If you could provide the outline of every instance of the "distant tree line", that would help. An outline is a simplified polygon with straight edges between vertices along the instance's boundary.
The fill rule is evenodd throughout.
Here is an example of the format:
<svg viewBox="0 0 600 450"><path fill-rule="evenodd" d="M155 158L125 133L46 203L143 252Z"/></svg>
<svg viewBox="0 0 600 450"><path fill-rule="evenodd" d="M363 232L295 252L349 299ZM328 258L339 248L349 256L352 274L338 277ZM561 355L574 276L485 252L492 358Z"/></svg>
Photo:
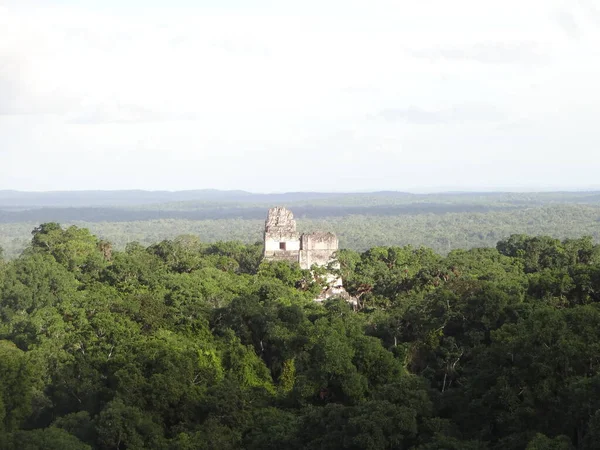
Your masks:
<svg viewBox="0 0 600 450"><path fill-rule="evenodd" d="M302 209L294 211L301 229L335 231L343 248L363 251L376 246L387 245L398 246L411 245L416 246L425 245L444 255L455 248L489 247L514 233L533 235L547 235L562 239L588 235L598 242L600 238L600 207L589 205L553 205L512 209L492 209L486 212L430 213L388 215L376 215L372 214L316 217L302 215ZM168 219L120 222L107 221L95 222L86 222L77 214L73 214L77 219L66 223L90 229L93 233L114 243L115 248L124 249L127 243L134 241L147 245L166 239L172 239L181 234L195 234L205 243L227 240L239 240L245 243L253 243L262 239L265 209L255 211L256 219L233 218L197 220ZM0 243L9 259L15 257L28 245L31 230L37 223L35 221L15 223L0 223Z"/></svg>
<svg viewBox="0 0 600 450"><path fill-rule="evenodd" d="M264 219L266 207L236 207L218 206L192 210L129 209L121 208L47 208L12 211L8 210L0 210L0 223L41 222L51 220L63 222L81 221L86 222L119 222L144 221L165 219L206 220L236 219L251 220ZM394 216L412 214L424 214L467 213L515 210L517 206L508 206L448 204L422 204L349 207L347 206L298 206L293 209L297 217L315 219L323 218L344 217L352 215Z"/></svg>

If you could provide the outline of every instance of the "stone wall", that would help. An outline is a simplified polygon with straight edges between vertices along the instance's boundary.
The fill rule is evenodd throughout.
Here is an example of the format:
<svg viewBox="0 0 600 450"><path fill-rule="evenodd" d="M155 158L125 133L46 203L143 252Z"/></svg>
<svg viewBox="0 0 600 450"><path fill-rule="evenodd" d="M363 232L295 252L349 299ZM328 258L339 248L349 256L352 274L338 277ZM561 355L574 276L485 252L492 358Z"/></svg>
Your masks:
<svg viewBox="0 0 600 450"><path fill-rule="evenodd" d="M301 268L306 269L310 269L313 264L315 264L318 266L325 266L332 261L334 257L335 251L327 250L305 250L301 249L299 253L299 261Z"/></svg>
<svg viewBox="0 0 600 450"><path fill-rule="evenodd" d="M305 269L310 269L313 264L320 266L324 266L328 264L334 259L338 246L338 240L334 233L326 232L315 232L308 234L303 234L301 237L301 248L299 258L300 266Z"/></svg>
<svg viewBox="0 0 600 450"><path fill-rule="evenodd" d="M267 252L266 259L272 261L286 261L296 263L299 261L299 251L277 251L275 252Z"/></svg>
<svg viewBox="0 0 600 450"><path fill-rule="evenodd" d="M299 251L301 247L300 244L300 240L298 237L277 235L275 236L271 235L267 235L264 242L265 246L265 252L276 252L281 250L290 251ZM282 244L285 244L283 249Z"/></svg>
<svg viewBox="0 0 600 450"><path fill-rule="evenodd" d="M302 269L310 269L312 265L325 266L333 260L338 247L338 240L335 234L330 232L316 232L299 235L292 212L283 207L270 208L265 224L264 241L264 258L268 260L285 260L299 263Z"/></svg>
<svg viewBox="0 0 600 450"><path fill-rule="evenodd" d="M338 240L335 234L330 232L314 232L309 234L303 234L301 237L301 246L302 250L327 250L336 251L338 248Z"/></svg>
<svg viewBox="0 0 600 450"><path fill-rule="evenodd" d="M265 224L264 239L264 258L270 260L286 260L294 262L298 262L299 258L300 242L300 236L296 229L296 224L292 212L282 207L270 208Z"/></svg>
<svg viewBox="0 0 600 450"><path fill-rule="evenodd" d="M335 268L339 268L336 258L336 253L338 249L338 240L335 234L330 232L316 232L299 235L296 229L296 224L292 212L283 207L277 207L269 210L265 224L264 239L264 259L271 261L286 261L299 263L300 267L307 270L311 269L313 265L324 266L331 264ZM339 276L329 273L324 281L325 285L322 292L315 300L322 301L334 296L341 297L356 305L356 301L344 290L343 281Z"/></svg>
<svg viewBox="0 0 600 450"><path fill-rule="evenodd" d="M292 212L283 207L270 208L265 224L265 232L270 233L286 235L292 235L297 233L296 226L296 222L294 219Z"/></svg>

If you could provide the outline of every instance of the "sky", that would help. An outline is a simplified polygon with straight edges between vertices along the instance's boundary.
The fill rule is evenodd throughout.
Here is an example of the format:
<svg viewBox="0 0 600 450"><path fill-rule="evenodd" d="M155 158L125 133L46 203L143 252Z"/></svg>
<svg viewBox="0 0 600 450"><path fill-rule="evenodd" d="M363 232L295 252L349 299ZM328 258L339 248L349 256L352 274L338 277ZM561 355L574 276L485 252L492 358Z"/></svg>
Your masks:
<svg viewBox="0 0 600 450"><path fill-rule="evenodd" d="M147 189L151 190L242 189L255 192L396 190L418 192L446 190L505 190L600 189L600 0L274 0L0 0L0 189L28 190Z"/></svg>

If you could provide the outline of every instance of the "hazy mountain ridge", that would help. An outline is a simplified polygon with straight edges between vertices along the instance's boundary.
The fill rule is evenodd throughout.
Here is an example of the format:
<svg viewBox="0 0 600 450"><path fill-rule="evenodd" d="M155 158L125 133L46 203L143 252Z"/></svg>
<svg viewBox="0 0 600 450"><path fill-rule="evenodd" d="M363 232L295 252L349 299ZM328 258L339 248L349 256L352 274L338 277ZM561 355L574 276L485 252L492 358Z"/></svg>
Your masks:
<svg viewBox="0 0 600 450"><path fill-rule="evenodd" d="M321 204L369 206L388 204L425 203L503 203L516 205L529 204L562 203L600 203L600 191L520 193L504 192L450 192L419 194L396 191L352 192L297 192L275 193L255 193L239 190L226 190L204 189L202 190L168 191L124 190L110 191L69 191L29 192L9 190L0 190L0 209L17 209L59 207L135 207L165 209L195 209L224 204L231 206L244 206L253 205L260 206L285 203L290 205Z"/></svg>
<svg viewBox="0 0 600 450"><path fill-rule="evenodd" d="M0 190L0 207L12 207L25 206L36 207L59 206L65 207L82 206L128 206L179 201L202 200L220 200L241 199L250 194L244 191L224 191L207 189L205 190L174 191L117 190L113 191L92 190L86 191L63 191L31 192L8 190Z"/></svg>

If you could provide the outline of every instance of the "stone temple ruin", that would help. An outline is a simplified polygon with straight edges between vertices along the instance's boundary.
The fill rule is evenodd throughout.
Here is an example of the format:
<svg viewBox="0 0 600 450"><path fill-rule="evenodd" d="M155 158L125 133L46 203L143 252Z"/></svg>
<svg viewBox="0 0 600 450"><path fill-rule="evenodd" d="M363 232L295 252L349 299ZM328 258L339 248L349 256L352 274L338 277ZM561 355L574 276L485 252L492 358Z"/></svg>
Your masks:
<svg viewBox="0 0 600 450"><path fill-rule="evenodd" d="M302 269L310 270L315 265L321 267L328 266L334 269L340 268L335 258L338 247L338 240L335 234L330 232L318 232L299 234L296 228L296 222L291 211L283 207L270 208L265 224L264 237L264 259L271 261L282 261L297 262ZM352 303L356 302L344 288L342 278L330 273L327 278L325 287L316 301L322 301L335 296L343 298Z"/></svg>

